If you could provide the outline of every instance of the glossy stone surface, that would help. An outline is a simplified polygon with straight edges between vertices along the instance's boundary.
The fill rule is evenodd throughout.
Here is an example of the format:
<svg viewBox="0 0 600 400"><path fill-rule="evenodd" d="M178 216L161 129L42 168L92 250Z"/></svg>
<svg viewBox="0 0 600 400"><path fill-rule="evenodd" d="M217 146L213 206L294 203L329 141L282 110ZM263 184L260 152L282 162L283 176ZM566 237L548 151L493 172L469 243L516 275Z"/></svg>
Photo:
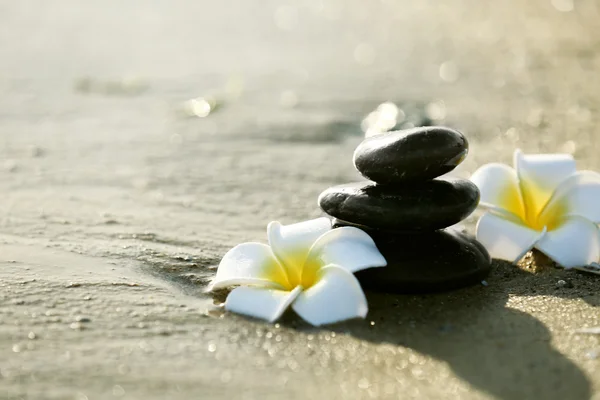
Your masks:
<svg viewBox="0 0 600 400"><path fill-rule="evenodd" d="M485 248L473 238L453 230L449 230L414 235L395 235L384 232L369 232L388 263L387 267L369 269L357 272L356 276L362 284L363 288L374 291L401 293L423 293L449 290L481 283L489 273L491 266L491 259Z"/></svg>
<svg viewBox="0 0 600 400"><path fill-rule="evenodd" d="M442 175L452 170L463 161L468 152L468 143L465 137L458 131L444 127L421 127L412 129L390 132L372 136L364 140L356 149L354 153L354 164L356 168L364 177L379 183L393 183L428 180Z"/></svg>
<svg viewBox="0 0 600 400"><path fill-rule="evenodd" d="M333 217L348 222L373 228L400 231L431 231L448 227L465 219L476 207L479 201L479 192L476 186L469 181L457 179L437 179L420 183L408 184L397 186L381 186L368 181L359 182L331 187L320 194L318 202L323 211Z"/></svg>
<svg viewBox="0 0 600 400"><path fill-rule="evenodd" d="M336 218L332 218L332 227L337 228L347 226L354 227L362 230L371 235L375 235L379 234L379 235L388 233L391 234L407 234L406 231L401 231L397 230L374 228L359 224L353 223ZM416 232L416 234L422 234L426 232Z"/></svg>

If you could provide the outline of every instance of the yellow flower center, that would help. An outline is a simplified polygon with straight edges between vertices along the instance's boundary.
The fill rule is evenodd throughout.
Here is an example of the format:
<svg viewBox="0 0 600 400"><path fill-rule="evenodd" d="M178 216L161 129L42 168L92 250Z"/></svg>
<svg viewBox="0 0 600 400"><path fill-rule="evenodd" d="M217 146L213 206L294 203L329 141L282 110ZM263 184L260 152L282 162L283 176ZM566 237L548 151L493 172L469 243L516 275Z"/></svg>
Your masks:
<svg viewBox="0 0 600 400"><path fill-rule="evenodd" d="M502 193L501 206L519 217L521 223L535 230L541 231L545 228L550 231L560 226L568 209L568 205L564 202L554 202L550 204L546 204L551 194L530 183L526 186L522 184L520 189L513 186L508 186Z"/></svg>
<svg viewBox="0 0 600 400"><path fill-rule="evenodd" d="M318 280L318 273L321 267L319 263L314 260L306 260L303 270L301 278L300 283L303 287L303 288L307 289L313 286Z"/></svg>
<svg viewBox="0 0 600 400"><path fill-rule="evenodd" d="M301 254L299 253L287 258L285 263L281 262L281 267L273 268L268 268L268 274L265 278L281 285L287 290L291 291L298 286L302 286L304 290L312 287L318 280L318 272L322 266L315 260L311 259L305 259L306 254Z"/></svg>

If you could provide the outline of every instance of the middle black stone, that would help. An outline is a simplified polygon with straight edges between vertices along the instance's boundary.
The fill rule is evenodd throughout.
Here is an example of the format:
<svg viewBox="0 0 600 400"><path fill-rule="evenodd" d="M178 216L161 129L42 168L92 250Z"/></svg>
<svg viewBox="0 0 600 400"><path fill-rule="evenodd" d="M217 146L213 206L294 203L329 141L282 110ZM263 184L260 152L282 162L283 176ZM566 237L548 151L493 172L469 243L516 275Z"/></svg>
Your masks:
<svg viewBox="0 0 600 400"><path fill-rule="evenodd" d="M469 181L457 179L436 179L417 183L398 185L378 185L369 181L346 184L329 188L319 195L319 206L329 215L344 221L373 228L407 232L412 231L431 231L445 228L461 221L474 211L479 201L479 192L476 186Z"/></svg>

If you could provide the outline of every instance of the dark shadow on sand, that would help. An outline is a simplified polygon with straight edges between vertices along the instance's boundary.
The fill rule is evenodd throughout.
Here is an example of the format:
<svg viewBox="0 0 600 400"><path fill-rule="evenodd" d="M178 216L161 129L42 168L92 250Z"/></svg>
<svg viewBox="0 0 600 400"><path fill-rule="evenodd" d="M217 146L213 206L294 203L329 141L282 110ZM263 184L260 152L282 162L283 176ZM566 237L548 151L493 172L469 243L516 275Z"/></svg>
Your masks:
<svg viewBox="0 0 600 400"><path fill-rule="evenodd" d="M592 306L600 306L600 296L597 292L600 276L556 269L551 269L535 274L523 271L507 263L495 261L488 280L489 287L477 286L446 293L415 295L403 295L367 293L370 309L367 321L351 321L326 327L331 330L374 343L384 343L409 348L447 363L456 375L473 386L499 399L556 399L583 400L591 398L591 383L579 367L551 346L551 333L544 324L529 314L507 307L508 296L517 295L521 297L550 296L571 299L582 299ZM292 312L283 315L280 324L302 331L315 331ZM227 293L217 293L215 297L224 301ZM567 284L556 284L563 279Z"/></svg>
<svg viewBox="0 0 600 400"><path fill-rule="evenodd" d="M509 294L517 294L522 296L549 295L570 298L583 298L592 304L597 304L598 297L576 286L589 282L597 287L600 281L597 277L562 271L551 271L545 274L529 274L505 263L495 263L489 287L473 287L453 292L415 296L402 295L368 294L370 309L368 319L375 323L351 323L336 325L334 330L376 343L386 343L406 347L446 362L457 375L473 386L499 399L589 399L591 395L591 384L582 371L571 361L552 347L550 333L547 327L531 315L506 307ZM571 289L557 288L556 282L566 276L577 281Z"/></svg>

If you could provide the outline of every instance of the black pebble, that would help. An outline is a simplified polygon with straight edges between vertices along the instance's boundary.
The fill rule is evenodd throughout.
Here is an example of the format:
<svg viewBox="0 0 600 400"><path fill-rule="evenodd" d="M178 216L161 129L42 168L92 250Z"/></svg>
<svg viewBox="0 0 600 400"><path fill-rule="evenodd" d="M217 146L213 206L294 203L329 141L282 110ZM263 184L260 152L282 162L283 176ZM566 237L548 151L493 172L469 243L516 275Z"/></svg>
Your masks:
<svg viewBox="0 0 600 400"><path fill-rule="evenodd" d="M373 181L384 184L428 180L442 175L452 170L463 161L468 152L468 143L465 137L459 132L450 128L434 126L436 127L421 127L412 129L382 133L365 139L356 149L354 153L354 164L357 170L365 177Z"/></svg>
<svg viewBox="0 0 600 400"><path fill-rule="evenodd" d="M489 274L491 267L491 259L487 251L480 243L466 235L453 230L447 230L430 233L407 235L393 235L387 232L369 232L379 250L389 263L386 267L369 269L357 272L356 275L363 288L374 291L396 293L421 293L451 290L480 283Z"/></svg>
<svg viewBox="0 0 600 400"><path fill-rule="evenodd" d="M469 181L456 179L436 179L419 183L391 186L378 185L367 181L336 186L325 190L319 197L319 205L325 213L335 218L355 224L367 226L372 228L396 231L432 231L453 225L463 220L477 207L479 200L479 192L476 186Z"/></svg>

